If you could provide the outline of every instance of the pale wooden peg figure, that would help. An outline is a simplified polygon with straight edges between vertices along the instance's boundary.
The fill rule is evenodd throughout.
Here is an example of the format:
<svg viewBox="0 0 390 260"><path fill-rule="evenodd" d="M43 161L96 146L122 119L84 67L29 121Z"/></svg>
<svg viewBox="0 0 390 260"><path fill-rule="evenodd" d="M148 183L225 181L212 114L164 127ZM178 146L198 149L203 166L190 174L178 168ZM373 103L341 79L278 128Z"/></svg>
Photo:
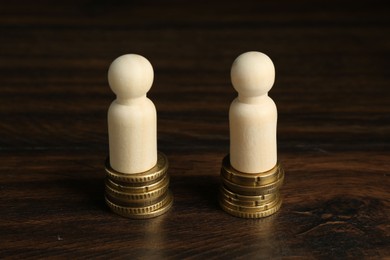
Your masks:
<svg viewBox="0 0 390 260"><path fill-rule="evenodd" d="M108 73L108 79L110 87L117 97L110 106L108 112L109 153L111 167L118 172L131 174L143 172L148 170L155 166L157 162L157 124L156 109L152 101L146 97L146 93L150 90L154 77L153 67L147 59L139 55L133 54L128 54L119 57L111 63Z"/></svg>
<svg viewBox="0 0 390 260"><path fill-rule="evenodd" d="M231 79L233 86L238 93L238 97L232 102L229 112L230 136L230 162L233 168L241 172L248 173L259 173L267 171L273 168L277 162L277 143L276 139L277 115L277 109L275 103L268 95L268 91L272 88L275 78L275 69L272 61L268 56L260 52L251 51L240 55L234 62L231 69Z"/></svg>

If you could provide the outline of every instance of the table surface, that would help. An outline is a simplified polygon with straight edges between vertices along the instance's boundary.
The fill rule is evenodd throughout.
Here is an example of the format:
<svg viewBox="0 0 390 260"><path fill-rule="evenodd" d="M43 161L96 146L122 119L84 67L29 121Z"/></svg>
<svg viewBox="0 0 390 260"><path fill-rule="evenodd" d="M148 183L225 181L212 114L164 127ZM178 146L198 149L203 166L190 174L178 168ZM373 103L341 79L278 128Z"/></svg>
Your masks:
<svg viewBox="0 0 390 260"><path fill-rule="evenodd" d="M243 258L390 258L390 22L389 9L379 1L362 2L350 1L284 1L102 1L1 1L0 9L0 257L32 258L59 257L174 259ZM175 198L174 206L166 215L150 220L130 220L111 213L104 202L104 162L108 152L107 123L107 108L115 97L108 87L107 70L112 60L125 53L138 53L148 58L154 66L155 82L148 96L155 102L158 113L158 148L168 156L170 162L171 188ZM236 94L230 83L230 66L238 55L251 49L265 52L273 59L276 69L276 82L270 94L278 106L278 156L286 171L285 183L282 188L283 206L275 216L257 220L248 220L232 217L219 208L217 201L221 161L229 149L228 108Z"/></svg>

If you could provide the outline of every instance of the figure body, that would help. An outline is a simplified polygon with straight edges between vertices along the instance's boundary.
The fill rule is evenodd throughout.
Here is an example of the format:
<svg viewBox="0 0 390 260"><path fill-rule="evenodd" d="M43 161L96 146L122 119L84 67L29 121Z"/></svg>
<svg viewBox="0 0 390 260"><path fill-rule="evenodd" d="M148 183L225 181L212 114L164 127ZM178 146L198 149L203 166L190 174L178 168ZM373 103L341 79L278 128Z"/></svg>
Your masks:
<svg viewBox="0 0 390 260"><path fill-rule="evenodd" d="M272 61L265 54L258 52L248 52L239 56L233 64L231 72L232 82L239 95L231 104L229 112L230 136L230 162L233 168L241 172L250 173L257 173L267 171L273 168L277 162L277 144L276 137L277 115L277 109L275 104L268 94L274 82L275 72Z"/></svg>
<svg viewBox="0 0 390 260"><path fill-rule="evenodd" d="M157 125L156 110L152 101L146 97L146 94L151 87L153 80L153 69L149 61L140 55L128 54L118 58L111 64L108 75L110 86L113 91L117 96L110 106L108 113L108 122L109 144L110 164L112 168L121 173L138 173L147 171L157 164Z"/></svg>

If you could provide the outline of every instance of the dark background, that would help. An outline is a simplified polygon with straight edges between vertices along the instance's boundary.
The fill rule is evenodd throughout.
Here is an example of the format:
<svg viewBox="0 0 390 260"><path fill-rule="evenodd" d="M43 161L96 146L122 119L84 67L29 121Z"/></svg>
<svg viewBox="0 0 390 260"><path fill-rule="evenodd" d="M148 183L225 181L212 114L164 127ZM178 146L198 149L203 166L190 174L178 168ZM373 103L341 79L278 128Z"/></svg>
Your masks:
<svg viewBox="0 0 390 260"><path fill-rule="evenodd" d="M196 258L275 258L288 257L311 258L390 258L390 184L389 177L390 155L390 11L382 1L245 1L1 1L0 6L0 257L38 258L55 256L59 257ZM174 207L165 215L155 219L143 221L125 219L110 212L103 202L104 161L108 153L106 112L114 96L107 84L107 69L115 58L128 52L144 55L154 65L155 81L148 95L155 103L158 113L158 149L168 155L170 163L171 189L175 197ZM276 66L276 82L270 94L278 106L278 156L287 171L282 193L285 203L275 216L258 220L239 219L226 214L218 207L217 198L221 160L229 151L228 107L236 94L230 83L230 66L237 55L250 50L261 51L270 56Z"/></svg>

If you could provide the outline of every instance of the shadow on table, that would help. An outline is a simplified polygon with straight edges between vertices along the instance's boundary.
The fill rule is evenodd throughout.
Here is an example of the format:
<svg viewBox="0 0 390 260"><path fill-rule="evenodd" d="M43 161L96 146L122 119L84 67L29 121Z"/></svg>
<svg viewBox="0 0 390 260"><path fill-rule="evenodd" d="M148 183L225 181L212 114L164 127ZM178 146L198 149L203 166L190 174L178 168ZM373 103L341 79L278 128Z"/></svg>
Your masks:
<svg viewBox="0 0 390 260"><path fill-rule="evenodd" d="M219 208L218 201L218 194L220 182L219 180L219 176L187 176L184 175L180 176L175 176L171 177L171 185L170 187L173 193L176 202L176 206L191 208L195 207L200 210L204 209L207 210L211 209L214 210Z"/></svg>

